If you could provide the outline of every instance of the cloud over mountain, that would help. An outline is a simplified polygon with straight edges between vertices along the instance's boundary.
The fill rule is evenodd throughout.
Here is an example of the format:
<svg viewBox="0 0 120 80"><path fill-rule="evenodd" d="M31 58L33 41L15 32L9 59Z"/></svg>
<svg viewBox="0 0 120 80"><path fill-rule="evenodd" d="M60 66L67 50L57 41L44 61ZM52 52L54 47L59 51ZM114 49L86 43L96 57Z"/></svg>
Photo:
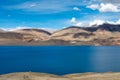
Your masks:
<svg viewBox="0 0 120 80"><path fill-rule="evenodd" d="M113 4L109 3L103 4L105 3L100 3L102 4L93 4L86 7L89 8L93 10L99 10L101 12L120 12L120 11L119 7Z"/></svg>
<svg viewBox="0 0 120 80"><path fill-rule="evenodd" d="M4 0L6 1L0 0L0 27L9 29L10 28L15 28L20 25L25 26L29 26L33 28L44 28L42 27L49 29L59 29L63 27L75 25L78 26L85 26L90 24L88 23L96 23L101 22L100 20L107 22L119 23L120 21L116 22L120 17L120 0ZM98 20L96 21L93 20Z"/></svg>

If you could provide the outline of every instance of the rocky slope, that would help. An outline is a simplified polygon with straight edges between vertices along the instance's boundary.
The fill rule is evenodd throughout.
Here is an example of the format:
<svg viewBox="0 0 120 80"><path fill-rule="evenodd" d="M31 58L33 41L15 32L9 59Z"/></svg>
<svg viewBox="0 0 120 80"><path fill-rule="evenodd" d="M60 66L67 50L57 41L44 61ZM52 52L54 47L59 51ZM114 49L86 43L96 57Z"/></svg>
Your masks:
<svg viewBox="0 0 120 80"><path fill-rule="evenodd" d="M19 29L21 30L16 30L12 32L18 33L23 35L23 39L25 40L29 39L27 40L44 40L48 39L51 34L50 32L40 29Z"/></svg>
<svg viewBox="0 0 120 80"><path fill-rule="evenodd" d="M58 39L70 41L77 40L83 40L87 41L86 40L90 40L88 39L85 40L85 39L84 36L91 36L92 35L91 32L85 30L80 27L72 26L73 27L69 27L59 31L54 32L51 36L51 39ZM82 36L81 37L81 35L82 35Z"/></svg>
<svg viewBox="0 0 120 80"><path fill-rule="evenodd" d="M13 45L17 43L18 44L24 44L24 42L39 41L45 40L44 41L49 38L49 36L52 34L47 31L40 29L19 29L21 30L7 31L2 31L4 30L0 31L0 44L4 45L5 43L6 45L9 44L7 45L12 44L10 45L14 44Z"/></svg>
<svg viewBox="0 0 120 80"><path fill-rule="evenodd" d="M59 39L69 41L71 41L71 43L77 45L77 44L86 45L120 45L120 36L119 38L120 32L120 25L104 24L103 25L99 25L94 27L95 26L91 27L78 27L74 26L66 28L62 30L54 32L51 36L52 39Z"/></svg>
<svg viewBox="0 0 120 80"><path fill-rule="evenodd" d="M12 45L18 45L15 43L18 43L20 45L120 45L120 25L106 24L102 24L102 25L95 26L97 25L95 25L91 27L83 27L73 26L60 30L56 31L52 33L49 32L41 29L23 29L11 31L5 32L7 31L2 31L1 29L0 34L0 45L10 45L14 44Z"/></svg>
<svg viewBox="0 0 120 80"><path fill-rule="evenodd" d="M4 30L0 29L0 32L6 32Z"/></svg>
<svg viewBox="0 0 120 80"><path fill-rule="evenodd" d="M0 80L120 80L120 73L86 73L76 74L72 74L61 76L49 74L41 73L26 72L23 72L19 73L14 73L2 75L0 75Z"/></svg>

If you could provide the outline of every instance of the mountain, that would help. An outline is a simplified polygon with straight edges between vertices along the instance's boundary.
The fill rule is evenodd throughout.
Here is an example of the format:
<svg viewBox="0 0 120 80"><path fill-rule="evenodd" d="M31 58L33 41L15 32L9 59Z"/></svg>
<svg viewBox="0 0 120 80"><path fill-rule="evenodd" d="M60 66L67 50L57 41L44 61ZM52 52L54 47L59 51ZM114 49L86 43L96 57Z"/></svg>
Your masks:
<svg viewBox="0 0 120 80"><path fill-rule="evenodd" d="M83 29L83 28L75 26L72 26L67 28L54 32L51 36L52 39L58 39L70 41L68 40L72 41L70 40L76 40L81 39L81 40L85 38L82 36L88 37L86 36L91 36L92 35L91 32L88 31Z"/></svg>
<svg viewBox="0 0 120 80"><path fill-rule="evenodd" d="M0 34L0 45L32 45L31 41L32 42L41 41L46 41L44 40L48 39L48 37L52 34L50 32L40 29L19 29L21 30L7 31L1 31ZM37 43L34 44L37 45Z"/></svg>
<svg viewBox="0 0 120 80"><path fill-rule="evenodd" d="M51 34L50 32L40 29L22 29L18 30L14 30L13 32L18 33L23 35L23 39L26 40L44 40L48 39Z"/></svg>
<svg viewBox="0 0 120 80"><path fill-rule="evenodd" d="M23 35L18 33L12 32L0 32L0 40L3 39L22 39Z"/></svg>
<svg viewBox="0 0 120 80"><path fill-rule="evenodd" d="M120 25L117 25L105 23L103 25L99 25L98 28L99 29L108 31L113 32L117 32L115 31L120 32Z"/></svg>
<svg viewBox="0 0 120 80"><path fill-rule="evenodd" d="M37 45L120 45L120 25L109 24L105 23L105 24L89 27L85 27L73 26L56 31L52 33L49 32L45 30L39 29L22 29L11 31L0 31L0 46L1 44L5 45L3 44L8 44L8 43L12 45L13 44L14 46L14 42L17 46L19 44L25 45L29 45L27 44L34 45L32 44Z"/></svg>
<svg viewBox="0 0 120 80"><path fill-rule="evenodd" d="M2 29L0 29L0 32L6 32Z"/></svg>
<svg viewBox="0 0 120 80"><path fill-rule="evenodd" d="M120 25L116 25L104 23L105 24L94 26L96 27L84 27L72 26L55 32L51 35L52 40L53 39L59 39L67 41L71 41L72 44L79 45L79 44L84 45L84 44L87 45L110 45L108 44L115 45L120 45L120 36L119 38L120 32Z"/></svg>

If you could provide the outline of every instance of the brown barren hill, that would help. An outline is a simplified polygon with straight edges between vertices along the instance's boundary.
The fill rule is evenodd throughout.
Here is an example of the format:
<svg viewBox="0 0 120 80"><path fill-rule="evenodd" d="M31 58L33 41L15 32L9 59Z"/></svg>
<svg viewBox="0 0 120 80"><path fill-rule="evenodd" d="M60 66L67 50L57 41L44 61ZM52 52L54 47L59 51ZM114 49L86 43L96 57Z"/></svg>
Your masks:
<svg viewBox="0 0 120 80"><path fill-rule="evenodd" d="M35 40L44 40L48 39L51 34L50 32L40 29L22 29L13 31L13 32L19 33L24 35L24 39L30 39L28 38Z"/></svg>
<svg viewBox="0 0 120 80"><path fill-rule="evenodd" d="M22 29L11 31L0 31L0 46L1 44L10 45L18 45L15 43L18 43L20 45L120 45L120 25L118 25L103 23L105 24L99 25L94 25L90 27L85 27L73 26L56 31L55 31L51 33L48 31L41 29Z"/></svg>

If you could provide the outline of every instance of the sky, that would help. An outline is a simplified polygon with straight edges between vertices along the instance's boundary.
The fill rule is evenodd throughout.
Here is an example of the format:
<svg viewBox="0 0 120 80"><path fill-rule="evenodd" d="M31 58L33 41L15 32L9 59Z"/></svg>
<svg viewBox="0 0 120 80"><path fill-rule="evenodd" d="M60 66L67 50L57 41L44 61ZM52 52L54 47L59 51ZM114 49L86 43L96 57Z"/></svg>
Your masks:
<svg viewBox="0 0 120 80"><path fill-rule="evenodd" d="M5 29L12 29L31 28L35 28L50 29L48 30L52 29L54 30L63 28L71 26L76 26L87 27L91 26L95 24L99 25L104 23L119 24L120 24L120 0L0 0L0 28Z"/></svg>

